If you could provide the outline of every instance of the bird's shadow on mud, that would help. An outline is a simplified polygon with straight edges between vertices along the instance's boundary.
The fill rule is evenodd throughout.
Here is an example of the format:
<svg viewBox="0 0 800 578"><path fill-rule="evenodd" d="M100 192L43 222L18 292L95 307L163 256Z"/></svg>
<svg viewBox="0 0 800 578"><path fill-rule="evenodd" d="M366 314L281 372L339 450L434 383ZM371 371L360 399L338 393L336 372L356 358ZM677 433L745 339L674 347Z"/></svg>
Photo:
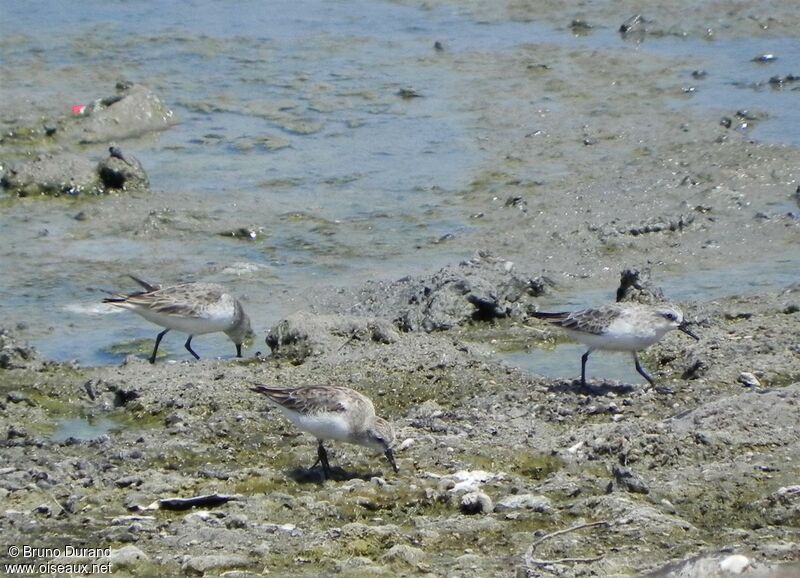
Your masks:
<svg viewBox="0 0 800 578"><path fill-rule="evenodd" d="M642 386L611 381L589 382L582 384L580 380L576 379L571 381L564 381L558 382L548 387L549 392L564 393L599 396L605 395L609 393L622 394L629 394L641 390Z"/></svg>
<svg viewBox="0 0 800 578"><path fill-rule="evenodd" d="M314 467L310 468L298 467L287 471L288 477L297 483L302 484L316 484L321 485L328 480L339 482L357 479L368 481L375 477L383 477L382 472L361 472L349 471L337 466L331 467L330 475L326 477L321 467Z"/></svg>

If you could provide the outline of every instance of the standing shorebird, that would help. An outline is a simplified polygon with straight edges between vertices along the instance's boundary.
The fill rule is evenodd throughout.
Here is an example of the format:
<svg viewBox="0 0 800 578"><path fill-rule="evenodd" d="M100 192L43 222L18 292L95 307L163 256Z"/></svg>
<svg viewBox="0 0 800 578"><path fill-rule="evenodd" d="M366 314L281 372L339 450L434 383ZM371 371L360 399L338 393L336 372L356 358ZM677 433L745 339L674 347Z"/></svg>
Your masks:
<svg viewBox="0 0 800 578"><path fill-rule="evenodd" d="M187 283L163 288L149 283L131 275L132 279L142 286L145 290L128 294L116 294L102 301L117 307L133 311L149 321L166 328L157 335L154 349L149 361L154 364L161 339L172 329L190 334L184 346L196 359L200 359L198 355L191 347L191 342L194 335L223 331L236 345L237 357L241 357L242 342L252 333L249 318L244 311L240 302L219 285L202 283Z"/></svg>
<svg viewBox="0 0 800 578"><path fill-rule="evenodd" d="M318 458L312 468L318 463L322 464L324 478L330 478L331 472L326 449L323 444L324 440L331 439L364 446L374 450L383 452L395 472L399 470L394 458L393 446L395 441L395 434L391 424L384 419L376 416L373 404L369 398L351 388L336 386L328 386L272 387L264 385L257 385L251 390L265 395L271 403L281 409L287 418L298 428L318 438Z"/></svg>
<svg viewBox="0 0 800 578"><path fill-rule="evenodd" d="M577 341L588 346L587 351L582 355L581 384L585 386L586 364L589 356L594 350L628 351L632 353L636 369L650 384L654 386L654 380L640 364L637 353L662 339L671 330L678 329L698 341L699 337L688 328L681 311L676 307L665 305L654 306L623 302L610 304L595 308L571 312L560 312L556 313L534 312L533 317L541 318L565 330L568 336Z"/></svg>

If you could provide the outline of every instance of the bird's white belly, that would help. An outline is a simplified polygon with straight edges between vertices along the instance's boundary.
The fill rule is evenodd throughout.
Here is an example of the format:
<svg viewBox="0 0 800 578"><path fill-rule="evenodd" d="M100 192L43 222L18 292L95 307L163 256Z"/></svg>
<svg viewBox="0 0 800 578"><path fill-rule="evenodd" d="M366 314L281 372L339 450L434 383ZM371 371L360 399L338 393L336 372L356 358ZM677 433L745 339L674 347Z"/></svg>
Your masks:
<svg viewBox="0 0 800 578"><path fill-rule="evenodd" d="M160 326L189 334L197 335L227 330L231 325L231 315L219 315L195 318L170 315L146 309L137 309L136 312L146 319Z"/></svg>
<svg viewBox="0 0 800 578"><path fill-rule="evenodd" d="M319 439L329 439L349 442L352 434L351 428L347 422L343 417L336 415L328 414L307 416L305 415L294 414L288 416L297 427L313 435Z"/></svg>
<svg viewBox="0 0 800 578"><path fill-rule="evenodd" d="M646 348L658 341L659 336L651 334L639 334L623 331L616 332L612 330L604 334L600 335L571 331L567 331L570 337L579 342L584 344L593 349L598 349L616 351L638 351Z"/></svg>

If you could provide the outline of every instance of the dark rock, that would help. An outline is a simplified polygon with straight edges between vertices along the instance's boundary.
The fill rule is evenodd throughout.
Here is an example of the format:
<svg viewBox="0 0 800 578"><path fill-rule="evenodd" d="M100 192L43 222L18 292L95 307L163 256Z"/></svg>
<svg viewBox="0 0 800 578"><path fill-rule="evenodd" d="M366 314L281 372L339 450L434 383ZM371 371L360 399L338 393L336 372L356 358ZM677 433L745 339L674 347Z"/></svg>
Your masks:
<svg viewBox="0 0 800 578"><path fill-rule="evenodd" d="M0 329L0 369L19 369L30 366L37 361L36 350L26 343L20 342L9 332L4 329Z"/></svg>
<svg viewBox="0 0 800 578"><path fill-rule="evenodd" d="M16 438L24 438L28 437L28 434L24 427L17 425L10 425L8 428L6 438L9 440Z"/></svg>
<svg viewBox="0 0 800 578"><path fill-rule="evenodd" d="M135 475L125 476L126 477L119 478L114 482L117 487L124 488L132 486L137 486L141 485L143 480L140 476Z"/></svg>
<svg viewBox="0 0 800 578"><path fill-rule="evenodd" d="M223 237L227 237L239 240L254 241L259 238L260 231L255 228L249 227L240 227L235 229L221 232L218 234Z"/></svg>
<svg viewBox="0 0 800 578"><path fill-rule="evenodd" d="M527 210L527 203L523 197L519 196L511 196L506 199L505 204L506 207L517 207L523 210Z"/></svg>
<svg viewBox="0 0 800 578"><path fill-rule="evenodd" d="M708 372L709 368L708 364L703 359L695 358L689 364L682 373L682 379L691 380L697 379L703 377Z"/></svg>
<svg viewBox="0 0 800 578"><path fill-rule="evenodd" d="M643 38L646 33L645 20L639 13L630 17L621 24L619 28L619 32L624 39L632 38L636 39L639 38Z"/></svg>
<svg viewBox="0 0 800 578"><path fill-rule="evenodd" d="M99 177L106 190L147 190L149 186L149 180L140 162L134 157L130 155L123 156L122 152L116 147L111 147L109 157L100 162L97 168Z"/></svg>
<svg viewBox="0 0 800 578"><path fill-rule="evenodd" d="M233 514L227 518L225 524L227 528L232 529L244 529L248 527L249 521L248 517L244 514Z"/></svg>
<svg viewBox="0 0 800 578"><path fill-rule="evenodd" d="M765 118L765 113L753 113L746 109L741 109L736 112L736 117L743 120L750 121L756 121Z"/></svg>
<svg viewBox="0 0 800 578"><path fill-rule="evenodd" d="M423 96L415 89L411 87L401 88L397 93L397 95L404 99L419 98Z"/></svg>
<svg viewBox="0 0 800 578"><path fill-rule="evenodd" d="M752 62L764 63L768 63L776 61L778 57L771 53L765 53L752 58Z"/></svg>
<svg viewBox="0 0 800 578"><path fill-rule="evenodd" d="M84 383L84 389L89 397L92 401L96 400L98 394L95 386L95 382L93 380L89 380Z"/></svg>
<svg viewBox="0 0 800 578"><path fill-rule="evenodd" d="M628 468L617 465L614 465L612 472L617 483L624 489L629 492L635 493L648 494L650 490L641 477Z"/></svg>
<svg viewBox="0 0 800 578"><path fill-rule="evenodd" d="M772 77L768 80L769 85L774 88L782 88L786 85L800 80L800 77L789 74L791 75L781 76L777 75Z"/></svg>
<svg viewBox="0 0 800 578"><path fill-rule="evenodd" d="M493 512L493 504L491 498L486 494L479 491L466 493L462 496L459 505L461 512L468 515L481 514L487 514Z"/></svg>
<svg viewBox="0 0 800 578"><path fill-rule="evenodd" d="M570 24L570 28L575 35L585 35L589 33L594 27L582 19L577 18L572 20Z"/></svg>
<svg viewBox="0 0 800 578"><path fill-rule="evenodd" d="M113 386L110 388L114 393L114 407L122 407L127 405L132 401L137 399L140 397L140 393L135 390L124 389Z"/></svg>
<svg viewBox="0 0 800 578"><path fill-rule="evenodd" d="M650 282L650 274L649 270L640 271L635 269L626 269L621 272L620 279L620 284L617 290L616 297L617 302L627 301L648 304L660 303L665 301L663 291Z"/></svg>

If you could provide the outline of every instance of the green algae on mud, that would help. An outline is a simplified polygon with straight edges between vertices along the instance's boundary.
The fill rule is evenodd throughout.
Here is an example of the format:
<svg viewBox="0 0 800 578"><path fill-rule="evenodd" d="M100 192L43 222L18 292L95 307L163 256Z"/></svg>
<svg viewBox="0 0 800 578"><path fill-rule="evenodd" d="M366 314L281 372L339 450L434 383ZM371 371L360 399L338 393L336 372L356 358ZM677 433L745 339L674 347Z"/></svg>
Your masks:
<svg viewBox="0 0 800 578"><path fill-rule="evenodd" d="M109 355L119 357L123 357L129 355L135 355L148 359L152 352L155 340L143 337L129 341L110 344L102 350ZM156 359L165 359L168 355L168 349L164 346L157 354Z"/></svg>
<svg viewBox="0 0 800 578"><path fill-rule="evenodd" d="M491 455L475 453L465 456L465 461L475 468L490 471L507 471L527 480L542 481L566 466L565 461L556 455L516 450L512 453L507 453L502 449L494 451Z"/></svg>

